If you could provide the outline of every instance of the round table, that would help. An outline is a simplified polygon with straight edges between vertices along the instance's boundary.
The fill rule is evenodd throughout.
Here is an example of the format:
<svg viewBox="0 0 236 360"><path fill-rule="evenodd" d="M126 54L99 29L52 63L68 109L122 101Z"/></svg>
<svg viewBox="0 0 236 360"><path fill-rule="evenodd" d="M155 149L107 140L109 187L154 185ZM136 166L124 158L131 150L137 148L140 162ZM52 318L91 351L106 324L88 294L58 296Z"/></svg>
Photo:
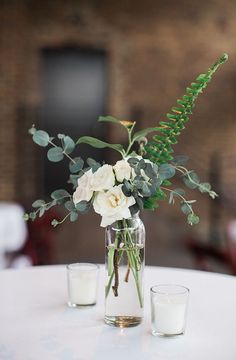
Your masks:
<svg viewBox="0 0 236 360"><path fill-rule="evenodd" d="M145 274L145 313L144 322L138 327L121 329L108 326L103 321L104 292L103 287L103 266L100 270L98 302L96 306L89 308L76 309L66 307L67 295L66 272L65 266L47 266L30 268L19 270L0 270L0 360L88 360L92 359L111 360L131 359L140 360L150 359L161 360L205 360L236 360L236 278L231 276L188 270L170 268L146 267ZM168 338L151 336L149 286L161 283L173 283L187 286L190 290L190 298L188 312L186 333L180 336Z"/></svg>

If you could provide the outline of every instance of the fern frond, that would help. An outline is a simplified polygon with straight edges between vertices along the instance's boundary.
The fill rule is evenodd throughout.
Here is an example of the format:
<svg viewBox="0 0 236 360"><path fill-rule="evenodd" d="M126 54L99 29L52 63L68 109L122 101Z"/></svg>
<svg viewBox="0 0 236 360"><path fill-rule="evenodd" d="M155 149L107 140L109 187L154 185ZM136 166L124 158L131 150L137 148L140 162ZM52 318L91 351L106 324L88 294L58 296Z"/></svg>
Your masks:
<svg viewBox="0 0 236 360"><path fill-rule="evenodd" d="M172 145L177 144L177 138L185 127L185 123L189 121L189 115L191 115L196 101L198 97L203 91L203 89L207 87L208 83L211 81L212 77L219 67L221 65L226 62L228 58L228 54L223 54L208 70L205 74L201 74L196 78L195 82L192 82L190 86L186 88L186 94L182 98L177 100L177 106L171 107L171 112L166 114L168 121L163 121L159 123L158 134L154 135L152 141L148 141L145 147L145 150L149 159L153 162L157 164L165 163L172 159L171 153L173 152Z"/></svg>

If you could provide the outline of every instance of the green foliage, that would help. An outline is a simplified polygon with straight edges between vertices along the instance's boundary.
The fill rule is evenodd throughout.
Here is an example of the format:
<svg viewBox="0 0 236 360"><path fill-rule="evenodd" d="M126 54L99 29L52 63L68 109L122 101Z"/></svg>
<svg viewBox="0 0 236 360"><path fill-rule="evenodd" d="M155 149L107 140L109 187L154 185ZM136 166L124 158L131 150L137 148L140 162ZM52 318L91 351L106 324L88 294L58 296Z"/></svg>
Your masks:
<svg viewBox="0 0 236 360"><path fill-rule="evenodd" d="M161 164L159 167L159 175L162 181L171 178L175 175L175 168L169 164Z"/></svg>
<svg viewBox="0 0 236 360"><path fill-rule="evenodd" d="M49 161L54 162L60 162L64 157L64 153L62 148L60 147L53 147L49 149L47 153L47 157Z"/></svg>
<svg viewBox="0 0 236 360"><path fill-rule="evenodd" d="M118 144L111 144L100 140L93 137L87 136L82 136L84 137L81 137L77 140L76 144L80 144L84 143L96 148L110 148L117 151L122 154L124 153L124 149L123 149L122 145Z"/></svg>
<svg viewBox="0 0 236 360"><path fill-rule="evenodd" d="M42 130L35 130L33 134L33 141L38 145L44 147L48 146L50 138L49 137L48 133Z"/></svg>
<svg viewBox="0 0 236 360"><path fill-rule="evenodd" d="M90 203L86 201L81 201L75 205L76 209L77 210L82 213L84 213L88 211L90 207Z"/></svg>
<svg viewBox="0 0 236 360"><path fill-rule="evenodd" d="M88 158L86 161L89 167L92 169L93 173L98 170L98 168L102 167L101 166L101 164L93 159L92 158Z"/></svg>
<svg viewBox="0 0 236 360"><path fill-rule="evenodd" d="M36 144L42 147L48 147L47 156L48 160L54 162L62 161L66 156L69 160L69 166L70 176L68 182L73 185L73 189L77 188L79 178L92 168L93 174L102 165L92 158L88 158L85 163L81 157L72 157L72 153L78 144L87 144L96 148L110 148L120 153L123 159L127 159L132 169L132 179L123 181L122 190L127 197L133 196L136 203L129 208L132 215L143 209L154 210L159 206L159 201L166 199L169 192L169 204L174 204L176 199L180 199L180 208L187 217L188 224L193 225L199 223L199 218L194 212L192 206L196 200L185 200L185 190L178 188L173 190L169 187L173 184L168 180L174 177L177 170L181 173L184 184L191 189L197 189L202 193L207 193L214 199L217 195L211 188L208 182L201 183L196 173L192 170L187 170L184 165L188 158L183 155L172 157L173 145L177 143L177 138L181 133L188 121L199 95L207 86L218 67L228 59L225 53L205 74L200 74L195 81L186 89L186 93L182 98L177 100L177 105L171 108L171 112L167 114L167 120L160 122L158 127L147 128L134 133L135 122L124 120L120 120L112 116L100 116L98 121L118 124L127 130L128 145L125 150L121 144L111 144L90 136L82 136L76 142L69 136L60 133L55 137L50 137L46 131L36 129L34 125L29 129L29 133ZM44 200L38 199L32 205L34 211L23 216L25 220L33 220L44 215L45 211L56 205L63 205L68 214L61 220L52 220L52 226L56 227L68 218L73 222L78 219L78 214L87 212L90 208L94 197L89 202L84 201L74 204L72 195L62 188L51 193L51 200L47 204ZM156 132L151 141L146 140L146 136L152 132ZM139 145L137 153L131 150L136 141ZM146 155L151 162L142 158L137 158L137 154Z"/></svg>
<svg viewBox="0 0 236 360"><path fill-rule="evenodd" d="M151 128L147 128L139 131L135 133L134 133L133 137L133 141L138 141L143 138L147 136L149 133L158 131L159 128L157 127L153 127Z"/></svg>
<svg viewBox="0 0 236 360"><path fill-rule="evenodd" d="M162 164L167 162L172 159L172 154L173 150L171 146L177 143L177 138L185 127L185 123L189 121L189 116L192 112L196 101L198 97L206 87L221 64L225 63L228 58L228 54L223 54L208 70L205 74L201 74L197 77L195 82L191 83L190 87L186 87L186 95L183 96L182 99L177 100L177 106L171 107L171 113L167 114L168 121L163 121L159 123L158 134L153 137L153 141L149 141L145 146L145 150L149 159L154 162L158 164Z"/></svg>
<svg viewBox="0 0 236 360"><path fill-rule="evenodd" d="M69 197L71 197L71 196L67 191L63 189L58 189L60 190L56 190L51 193L51 198L57 201L63 200Z"/></svg>
<svg viewBox="0 0 236 360"><path fill-rule="evenodd" d="M69 165L69 169L71 173L77 173L82 170L82 169L84 165L84 160L82 158L78 157L75 158L71 160L74 160L70 162Z"/></svg>
<svg viewBox="0 0 236 360"><path fill-rule="evenodd" d="M101 122L110 122L118 124L121 124L120 120L112 116L108 115L109 116L99 116L98 121Z"/></svg>

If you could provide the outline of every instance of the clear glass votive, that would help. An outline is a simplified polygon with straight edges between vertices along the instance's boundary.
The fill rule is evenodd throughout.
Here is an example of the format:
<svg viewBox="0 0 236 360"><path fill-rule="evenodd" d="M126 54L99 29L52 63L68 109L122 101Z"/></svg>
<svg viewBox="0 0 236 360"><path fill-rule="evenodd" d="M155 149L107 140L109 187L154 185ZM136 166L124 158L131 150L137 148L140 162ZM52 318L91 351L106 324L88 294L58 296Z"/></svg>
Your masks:
<svg viewBox="0 0 236 360"><path fill-rule="evenodd" d="M67 271L68 293L68 306L72 307L91 306L96 304L97 296L97 290L98 276L99 266L95 264L85 263L75 263L67 265Z"/></svg>
<svg viewBox="0 0 236 360"><path fill-rule="evenodd" d="M151 311L152 333L155 336L159 335L162 336L171 336L184 334L185 330L186 322L187 309L189 293L189 289L183 286L177 285L157 285L150 288L151 295Z"/></svg>

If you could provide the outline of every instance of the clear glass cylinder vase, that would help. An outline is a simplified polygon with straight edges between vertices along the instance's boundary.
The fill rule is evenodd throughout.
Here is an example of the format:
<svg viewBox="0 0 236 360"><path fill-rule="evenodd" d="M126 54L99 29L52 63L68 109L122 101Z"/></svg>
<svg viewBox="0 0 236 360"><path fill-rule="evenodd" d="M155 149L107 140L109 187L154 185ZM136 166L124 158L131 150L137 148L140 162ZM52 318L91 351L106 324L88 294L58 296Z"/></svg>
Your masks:
<svg viewBox="0 0 236 360"><path fill-rule="evenodd" d="M105 236L106 244L106 263L105 314L105 322L110 325L121 327L128 327L137 325L141 323L143 316L143 277L145 258L145 229L143 223L137 214L131 218L120 220L107 227Z"/></svg>

